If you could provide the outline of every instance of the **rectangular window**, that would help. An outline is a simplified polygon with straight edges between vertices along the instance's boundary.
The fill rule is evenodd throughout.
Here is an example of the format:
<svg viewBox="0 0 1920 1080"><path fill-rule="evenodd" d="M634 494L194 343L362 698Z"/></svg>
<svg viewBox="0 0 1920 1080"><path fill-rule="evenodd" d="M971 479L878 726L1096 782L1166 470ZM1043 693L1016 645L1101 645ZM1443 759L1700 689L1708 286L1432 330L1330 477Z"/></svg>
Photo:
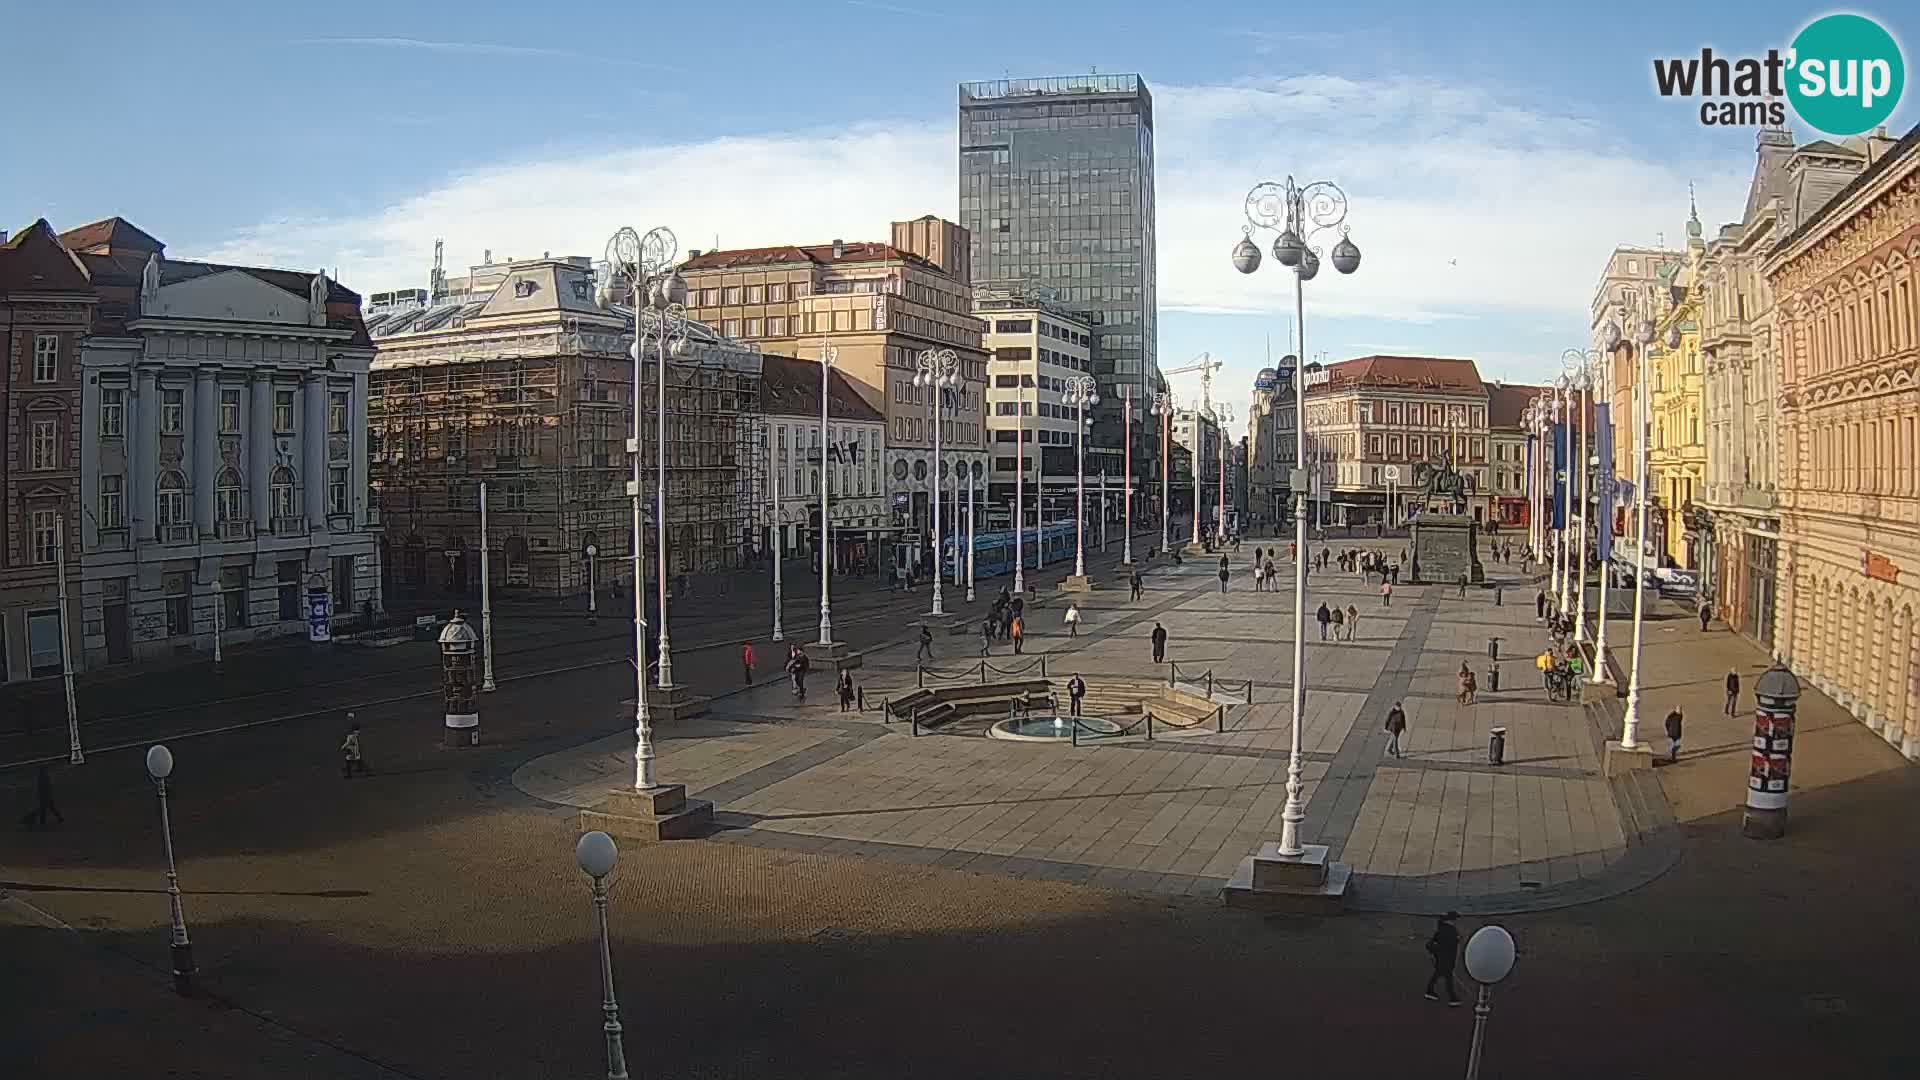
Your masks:
<svg viewBox="0 0 1920 1080"><path fill-rule="evenodd" d="M752 304L758 304L763 302L763 287L758 285L747 286L746 293L746 302Z"/></svg>
<svg viewBox="0 0 1920 1080"><path fill-rule="evenodd" d="M766 323L768 336L786 336L788 321L785 316L768 318Z"/></svg>
<svg viewBox="0 0 1920 1080"><path fill-rule="evenodd" d="M767 287L767 298L768 302L776 303L785 302L787 298L787 286L783 284L772 284Z"/></svg>
<svg viewBox="0 0 1920 1080"><path fill-rule="evenodd" d="M171 636L183 636L192 633L191 588L191 576L189 572L171 572L163 575L163 589L167 634Z"/></svg>
<svg viewBox="0 0 1920 1080"><path fill-rule="evenodd" d="M525 481L507 481L504 487L503 507L508 510L524 511L526 507L527 486Z"/></svg>
<svg viewBox="0 0 1920 1080"><path fill-rule="evenodd" d="M236 434L240 431L241 415L241 391L236 388L222 388L219 393L218 411L218 431L222 434Z"/></svg>
<svg viewBox="0 0 1920 1080"><path fill-rule="evenodd" d="M58 378L59 340L57 335L45 334L36 336L34 343L32 375L32 381L36 383L49 383L56 382Z"/></svg>
<svg viewBox="0 0 1920 1080"><path fill-rule="evenodd" d="M30 678L48 677L62 673L63 668L60 617L57 609L28 611L26 617L29 671Z"/></svg>
<svg viewBox="0 0 1920 1080"><path fill-rule="evenodd" d="M699 289L699 305L709 307L717 305L719 301L720 292L717 288Z"/></svg>
<svg viewBox="0 0 1920 1080"><path fill-rule="evenodd" d="M328 432L332 434L347 434L349 430L350 398L350 391L330 391L328 397Z"/></svg>
<svg viewBox="0 0 1920 1080"><path fill-rule="evenodd" d="M728 305L737 305L743 302L743 289L739 286L731 286L724 289L724 303Z"/></svg>
<svg viewBox="0 0 1920 1080"><path fill-rule="evenodd" d="M761 319L757 318L745 319L745 332L747 337L754 338L762 336L762 330L763 324Z"/></svg>
<svg viewBox="0 0 1920 1080"><path fill-rule="evenodd" d="M276 434L289 434L295 432L295 393L292 389L274 391L274 430Z"/></svg>
<svg viewBox="0 0 1920 1080"><path fill-rule="evenodd" d="M30 552L31 562L36 565L50 565L55 563L57 555L58 510L48 509L36 509L30 513Z"/></svg>
<svg viewBox="0 0 1920 1080"><path fill-rule="evenodd" d="M731 338L739 338L741 333L741 321L737 319L725 319L722 324L722 332L724 336Z"/></svg>
<svg viewBox="0 0 1920 1080"><path fill-rule="evenodd" d="M99 529L117 529L124 528L124 478L117 475L104 475L99 478Z"/></svg>
<svg viewBox="0 0 1920 1080"><path fill-rule="evenodd" d="M328 514L334 516L344 516L350 513L348 502L348 468L336 467L329 469L327 494L328 504Z"/></svg>
<svg viewBox="0 0 1920 1080"><path fill-rule="evenodd" d="M102 388L100 401L99 434L101 438L118 438L124 435L124 412L125 390L121 388Z"/></svg>
<svg viewBox="0 0 1920 1080"><path fill-rule="evenodd" d="M161 389L160 432L166 435L180 435L184 430L184 392L180 389Z"/></svg>
<svg viewBox="0 0 1920 1080"><path fill-rule="evenodd" d="M58 421L52 418L37 418L30 421L29 468L35 470L51 470L59 467L58 440Z"/></svg>
<svg viewBox="0 0 1920 1080"><path fill-rule="evenodd" d="M301 609L300 586L302 563L296 559L276 562L276 585L278 605L278 620L284 622L299 621L302 617Z"/></svg>
<svg viewBox="0 0 1920 1080"><path fill-rule="evenodd" d="M248 570L246 566L230 566L220 568L218 578L221 588L221 604L224 629L247 626L248 592Z"/></svg>

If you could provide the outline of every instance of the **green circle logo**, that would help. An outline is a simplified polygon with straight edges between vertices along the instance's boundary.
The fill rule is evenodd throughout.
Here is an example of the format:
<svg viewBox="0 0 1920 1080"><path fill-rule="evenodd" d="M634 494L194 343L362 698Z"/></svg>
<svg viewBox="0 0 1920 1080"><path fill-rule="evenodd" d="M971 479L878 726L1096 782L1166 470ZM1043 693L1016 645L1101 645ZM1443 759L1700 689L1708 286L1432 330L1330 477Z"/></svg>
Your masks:
<svg viewBox="0 0 1920 1080"><path fill-rule="evenodd" d="M1808 125L1829 135L1846 136L1866 132L1885 122L1900 100L1904 85L1904 64L1900 47L1890 33L1874 20L1855 14L1832 14L1817 19L1801 30L1792 43L1787 92L1796 114Z"/></svg>

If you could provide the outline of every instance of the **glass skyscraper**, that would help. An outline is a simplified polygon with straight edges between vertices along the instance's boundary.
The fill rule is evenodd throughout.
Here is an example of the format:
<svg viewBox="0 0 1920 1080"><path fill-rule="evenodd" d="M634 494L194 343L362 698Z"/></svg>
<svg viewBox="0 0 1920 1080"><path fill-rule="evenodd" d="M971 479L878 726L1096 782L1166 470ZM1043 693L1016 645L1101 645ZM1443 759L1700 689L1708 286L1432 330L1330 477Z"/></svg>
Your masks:
<svg viewBox="0 0 1920 1080"><path fill-rule="evenodd" d="M1144 81L1134 74L964 82L959 87L959 222L971 231L973 280L976 287L1038 296L1090 318L1094 333L1093 361L1102 399L1088 453L1088 471L1120 472L1121 386L1128 386L1134 404L1135 476L1157 469L1157 444L1146 408L1159 384L1156 350L1156 283L1152 100Z"/></svg>

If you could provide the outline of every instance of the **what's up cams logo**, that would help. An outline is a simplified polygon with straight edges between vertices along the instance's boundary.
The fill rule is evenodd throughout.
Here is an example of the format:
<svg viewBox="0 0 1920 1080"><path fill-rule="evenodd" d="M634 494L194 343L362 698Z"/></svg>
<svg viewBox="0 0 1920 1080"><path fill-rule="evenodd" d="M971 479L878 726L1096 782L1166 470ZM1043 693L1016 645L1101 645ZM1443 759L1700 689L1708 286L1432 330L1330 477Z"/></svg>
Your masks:
<svg viewBox="0 0 1920 1080"><path fill-rule="evenodd" d="M1904 60L1898 41L1875 20L1856 14L1829 14L1806 24L1785 51L1770 48L1764 57L1729 58L1715 55L1711 48L1703 48L1698 57L1653 60L1654 83L1661 97L1699 98L1700 123L1710 126L1782 125L1786 122L1784 98L1803 123L1830 136L1858 135L1884 123L1898 104L1904 88Z"/></svg>

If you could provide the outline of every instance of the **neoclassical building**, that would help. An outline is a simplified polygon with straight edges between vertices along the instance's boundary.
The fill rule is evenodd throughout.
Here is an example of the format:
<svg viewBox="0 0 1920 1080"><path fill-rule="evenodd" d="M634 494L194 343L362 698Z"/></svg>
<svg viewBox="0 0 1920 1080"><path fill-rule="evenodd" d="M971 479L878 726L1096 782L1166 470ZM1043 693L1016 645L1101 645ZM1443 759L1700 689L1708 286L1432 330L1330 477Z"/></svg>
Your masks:
<svg viewBox="0 0 1920 1080"><path fill-rule="evenodd" d="M1775 298L1779 331L1781 465L1779 491L1783 576L1774 646L1798 672L1911 758L1920 758L1920 643L1914 618L1920 606L1920 333L1920 285L1913 268L1920 255L1920 126L1895 144L1879 133L1836 150L1857 149L1867 162L1864 171L1811 213L1796 213L1808 159L1788 182L1794 193L1779 228L1788 234L1765 259L1764 273Z"/></svg>

